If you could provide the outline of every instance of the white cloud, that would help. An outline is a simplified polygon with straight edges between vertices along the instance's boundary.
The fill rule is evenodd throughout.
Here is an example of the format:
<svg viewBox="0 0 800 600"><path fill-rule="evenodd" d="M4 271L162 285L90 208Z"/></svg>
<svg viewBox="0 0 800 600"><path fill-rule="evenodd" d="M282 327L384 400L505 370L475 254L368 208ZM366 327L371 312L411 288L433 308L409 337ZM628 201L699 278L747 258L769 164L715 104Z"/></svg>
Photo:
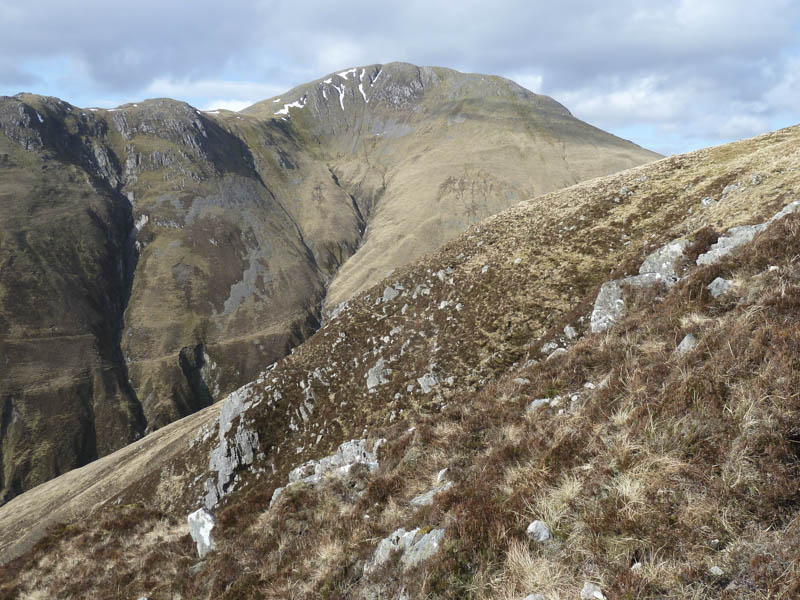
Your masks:
<svg viewBox="0 0 800 600"><path fill-rule="evenodd" d="M515 74L507 74L506 77L514 81L523 87L535 93L541 93L543 82L543 76L540 74L531 74L521 73Z"/></svg>
<svg viewBox="0 0 800 600"><path fill-rule="evenodd" d="M562 0L558 3L523 0L414 0L375 2L360 0L281 2L274 0L231 0L222 11L217 0L195 0L191 3L143 0L125 6L123 19L107 9L105 0L85 0L83 10L93 18L75 21L71 3L42 0L19 9L9 0L0 0L0 22L5 26L0 41L0 94L16 94L23 85L33 92L59 96L76 104L92 104L95 98L129 100L164 95L205 107L236 107L276 95L312 79L353 66L398 60L488 74L505 74L530 90L551 95L580 117L611 131L647 132L648 140L664 135L660 148L689 149L700 143L724 141L724 134L749 131L759 124L771 129L800 119L800 0L661 0L656 3L637 0Z"/></svg>
<svg viewBox="0 0 800 600"><path fill-rule="evenodd" d="M213 100L208 102L199 108L205 111L224 109L236 112L238 112L250 106L263 99L262 97L255 100L235 100L227 99Z"/></svg>
<svg viewBox="0 0 800 600"><path fill-rule="evenodd" d="M596 84L579 89L554 91L553 95L570 109L573 114L584 120L622 125L635 121L645 121L651 123L666 123L683 113L692 95L692 89L671 89L661 77L649 76L623 83L615 81L608 90Z"/></svg>
<svg viewBox="0 0 800 600"><path fill-rule="evenodd" d="M729 116L716 130L718 137L728 140L736 140L751 137L769 130L768 124L765 120L752 115L744 114Z"/></svg>
<svg viewBox="0 0 800 600"><path fill-rule="evenodd" d="M150 97L159 96L182 99L191 98L227 98L226 102L249 101L253 98L264 99L277 95L286 89L286 84L266 83L261 83L245 81L205 80L194 81L186 80L176 80L164 78L157 78L145 90L145 94Z"/></svg>

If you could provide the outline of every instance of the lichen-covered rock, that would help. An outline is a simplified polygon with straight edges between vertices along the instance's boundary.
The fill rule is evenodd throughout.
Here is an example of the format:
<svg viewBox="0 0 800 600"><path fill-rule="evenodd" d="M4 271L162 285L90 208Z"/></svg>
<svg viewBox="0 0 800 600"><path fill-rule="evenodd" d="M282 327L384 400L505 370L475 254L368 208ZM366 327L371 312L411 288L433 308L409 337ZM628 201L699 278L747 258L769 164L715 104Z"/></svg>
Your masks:
<svg viewBox="0 0 800 600"><path fill-rule="evenodd" d="M751 241L755 235L764 229L773 222L787 215L795 212L800 205L800 201L793 201L782 209L767 221L760 224L734 227L730 229L713 244L708 251L697 257L696 265L710 265L716 263L735 249Z"/></svg>
<svg viewBox="0 0 800 600"><path fill-rule="evenodd" d="M212 451L209 458L209 470L216 472L216 478L209 478L205 483L205 506L212 509L229 490L229 486L237 470L245 466L252 464L259 450L258 434L248 428L244 418L246 411L258 402L249 400L252 394L253 384L248 384L230 394L222 403L217 423L218 431L218 444ZM233 421L238 418L238 426L231 440L228 435L233 425Z"/></svg>
<svg viewBox="0 0 800 600"><path fill-rule="evenodd" d="M310 460L293 469L289 474L289 481L287 487L300 482L314 485L319 483L326 477L337 475L347 475L354 466L360 464L365 465L370 472L374 472L379 466L377 455L379 448L387 441L382 438L373 442L363 439L346 441L338 447L337 452L318 460ZM273 493L270 503L271 508L286 488L280 486Z"/></svg>
<svg viewBox="0 0 800 600"><path fill-rule="evenodd" d="M417 379L423 393L427 394L435 387L439 384L438 380L434 374L430 373L426 373L421 377Z"/></svg>
<svg viewBox="0 0 800 600"><path fill-rule="evenodd" d="M438 552L442 540L445 534L445 529L435 529L421 535L420 529L416 528L410 531L401 528L396 530L388 537L382 540L378 545L372 559L365 568L365 572L372 572L386 562L395 551L403 552L400 561L404 570L410 569Z"/></svg>
<svg viewBox="0 0 800 600"><path fill-rule="evenodd" d="M665 285L667 280L660 273L646 273L617 280L613 280L606 282L602 285L595 301L590 320L590 327L593 334L605 331L613 325L622 315L625 309L624 287L642 288L654 285Z"/></svg>
<svg viewBox="0 0 800 600"><path fill-rule="evenodd" d="M741 226L732 228L719 238L717 242L712 245L708 251L698 256L696 263L698 265L710 265L716 263L735 249L751 241L756 234L765 228L764 224Z"/></svg>
<svg viewBox="0 0 800 600"><path fill-rule="evenodd" d="M679 239L671 242L663 246L652 253L644 260L639 270L640 275L648 273L655 273L659 274L667 280L676 280L679 276L678 271L678 267L685 254L689 241L685 239Z"/></svg>
<svg viewBox="0 0 800 600"><path fill-rule="evenodd" d="M714 298L718 298L722 295L726 293L732 286L732 282L728 280L721 277L717 277L706 287Z"/></svg>
<svg viewBox="0 0 800 600"><path fill-rule="evenodd" d="M187 516L189 532L196 545L199 558L203 558L210 552L217 547L212 537L211 533L216 524L216 520L213 514L205 508L201 508Z"/></svg>
<svg viewBox="0 0 800 600"><path fill-rule="evenodd" d="M392 369L385 366L385 362L383 358L380 358L376 363L367 373L366 376L367 382L366 382L368 390L372 390L378 386L389 382L388 376L392 374Z"/></svg>

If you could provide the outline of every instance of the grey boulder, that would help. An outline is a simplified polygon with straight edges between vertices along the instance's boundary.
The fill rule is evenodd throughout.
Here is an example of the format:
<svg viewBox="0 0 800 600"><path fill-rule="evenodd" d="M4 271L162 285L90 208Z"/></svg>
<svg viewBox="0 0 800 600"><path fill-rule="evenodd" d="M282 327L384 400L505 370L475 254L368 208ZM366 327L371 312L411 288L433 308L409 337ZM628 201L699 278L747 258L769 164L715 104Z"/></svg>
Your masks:
<svg viewBox="0 0 800 600"><path fill-rule="evenodd" d="M706 287L714 298L718 298L722 295L726 293L732 286L732 282L728 280L721 277L717 277Z"/></svg>
<svg viewBox="0 0 800 600"><path fill-rule="evenodd" d="M373 571L386 562L394 552L403 552L400 561L404 570L409 569L437 553L445 533L444 529L437 529L431 530L424 534L420 534L420 529L416 528L410 531L401 528L396 530L388 537L382 540L378 545L372 559L364 569L368 572Z"/></svg>
<svg viewBox="0 0 800 600"><path fill-rule="evenodd" d="M593 583L588 581L585 581L582 589L580 595L581 600L605 600L605 596L602 591L600 587Z"/></svg>
<svg viewBox="0 0 800 600"><path fill-rule="evenodd" d="M685 239L680 239L671 242L663 246L649 255L640 266L639 273L641 275L648 273L656 273L668 280L676 280L678 277L678 267L685 254L689 241Z"/></svg>
<svg viewBox="0 0 800 600"><path fill-rule="evenodd" d="M606 282L602 285L595 301L590 320L590 328L593 333L597 333L605 331L615 324L625 311L625 287L638 288L643 288L655 285L666 285L667 279L658 273L647 273Z"/></svg>
<svg viewBox="0 0 800 600"><path fill-rule="evenodd" d="M689 352L696 346L698 341L697 337L693 334L689 333L683 339L677 347L676 352L681 355Z"/></svg>
<svg viewBox="0 0 800 600"><path fill-rule="evenodd" d="M538 542L544 542L552 539L552 534L550 530L544 522L540 520L533 520L528 527L526 531L527 536L531 539Z"/></svg>
<svg viewBox="0 0 800 600"><path fill-rule="evenodd" d="M200 558L204 558L208 553L216 548L215 542L212 537L211 533L216 524L216 520L211 512L205 508L201 508L196 511L188 515L187 520L190 534L193 540L196 544L198 554Z"/></svg>

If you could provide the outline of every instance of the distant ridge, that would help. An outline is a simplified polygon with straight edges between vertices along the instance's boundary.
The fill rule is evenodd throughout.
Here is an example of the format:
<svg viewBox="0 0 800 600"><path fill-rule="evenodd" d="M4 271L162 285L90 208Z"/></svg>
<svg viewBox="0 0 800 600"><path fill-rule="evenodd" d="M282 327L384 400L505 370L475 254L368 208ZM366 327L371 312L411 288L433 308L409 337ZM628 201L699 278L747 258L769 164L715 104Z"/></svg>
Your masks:
<svg viewBox="0 0 800 600"><path fill-rule="evenodd" d="M476 222L525 199L584 180L653 160L656 155L574 119L562 105L499 77L463 74L447 69L394 63L342 70L241 111L202 111L171 99L153 99L109 110L77 108L57 99L26 94L0 98L0 351L5 370L0 381L0 503L63 472L103 456L170 422L210 405L285 355L317 330L326 312L409 261L434 250Z"/></svg>

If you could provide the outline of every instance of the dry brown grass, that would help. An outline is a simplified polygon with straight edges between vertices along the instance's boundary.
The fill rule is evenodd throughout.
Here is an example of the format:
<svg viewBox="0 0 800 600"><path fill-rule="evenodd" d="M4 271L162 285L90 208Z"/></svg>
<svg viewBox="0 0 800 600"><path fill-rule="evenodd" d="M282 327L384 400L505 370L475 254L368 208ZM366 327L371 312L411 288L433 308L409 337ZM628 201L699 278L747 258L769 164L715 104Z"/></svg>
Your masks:
<svg viewBox="0 0 800 600"><path fill-rule="evenodd" d="M608 598L791 598L800 596L800 496L797 485L800 468L800 218L794 216L775 224L744 251L712 267L696 268L666 294L636 293L627 316L609 333L583 336L561 359L533 364L520 347L541 347L529 339L515 346L513 319L520 315L485 308L508 300L490 287L507 285L507 280L471 284L487 315L470 314L467 326L438 318L437 327L473 327L470 340L482 348L458 347L441 359L475 365L481 376L461 372L464 383L447 397L419 396L405 406L389 393L346 414L340 398L355 396L357 387L338 387L335 410L318 401L315 416L337 422L339 440L359 436L366 426L388 437L378 472L333 479L321 487L294 486L268 511L272 489L305 454L276 459L278 477L258 482L226 500L219 512L220 546L196 571L188 570L197 563L187 537L171 540L169 515L144 515L145 529L128 526L126 517L108 522L107 530L129 541L113 546L103 529L68 529L51 536L16 578L1 578L3 594L38 593L64 554L57 549L71 548L77 574L98 562L98 552L127 557L154 581L150 594L230 598L357 598L362 591L379 589L388 598L405 591L410 598L518 599L537 591L549 598L576 597L584 579L600 583ZM447 528L446 538L436 558L405 574L395 560L371 577L362 571L379 541L398 527ZM119 589L131 597L140 589L103 570L89 589L72 580L52 580L74 598ZM408 499L432 486L437 472L445 466L456 486L419 511L411 509ZM525 413L532 399L581 392L579 403ZM529 541L524 531L533 518L551 526L555 539L542 545ZM737 285L728 296L713 300L705 286L718 275L735 278ZM432 344L425 337L405 366L427 368ZM264 439L287 440L279 436L275 408L259 426ZM679 357L673 350L688 331L701 340L695 350ZM549 317L555 333L578 316L556 311ZM696 235L698 253L714 238L708 230ZM380 327L373 308L359 314L370 327ZM305 362L289 363L282 373L307 372ZM386 388L406 386L399 368ZM324 348L317 337L298 355ZM764 207L740 207L742 220ZM388 412L404 408L403 417L389 421ZM353 376L363 388L362 371Z"/></svg>

